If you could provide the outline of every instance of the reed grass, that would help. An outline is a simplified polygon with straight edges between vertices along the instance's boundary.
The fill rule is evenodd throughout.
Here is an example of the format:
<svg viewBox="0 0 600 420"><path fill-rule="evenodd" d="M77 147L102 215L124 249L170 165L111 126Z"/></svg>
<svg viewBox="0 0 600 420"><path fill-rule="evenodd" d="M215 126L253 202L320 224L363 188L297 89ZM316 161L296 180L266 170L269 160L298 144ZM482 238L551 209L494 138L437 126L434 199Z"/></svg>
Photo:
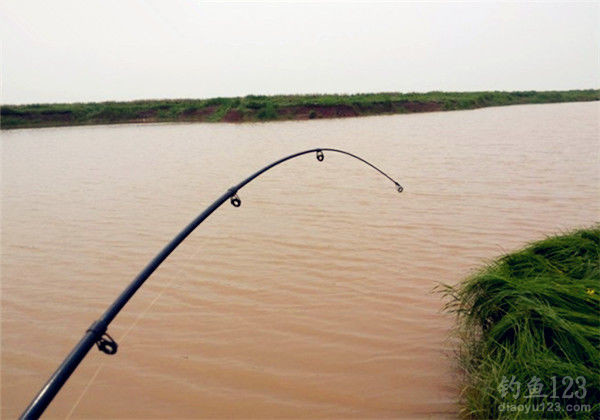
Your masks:
<svg viewBox="0 0 600 420"><path fill-rule="evenodd" d="M446 309L456 315L458 320L457 332L460 342L458 357L464 376L462 399L462 415L472 418L600 418L600 226L593 227L547 238L516 252L503 256L457 286L443 286L443 291L449 299ZM532 397L528 385L535 385L535 377L543 387L539 393L547 397ZM544 410L533 411L535 406ZM521 385L517 396L517 383Z"/></svg>

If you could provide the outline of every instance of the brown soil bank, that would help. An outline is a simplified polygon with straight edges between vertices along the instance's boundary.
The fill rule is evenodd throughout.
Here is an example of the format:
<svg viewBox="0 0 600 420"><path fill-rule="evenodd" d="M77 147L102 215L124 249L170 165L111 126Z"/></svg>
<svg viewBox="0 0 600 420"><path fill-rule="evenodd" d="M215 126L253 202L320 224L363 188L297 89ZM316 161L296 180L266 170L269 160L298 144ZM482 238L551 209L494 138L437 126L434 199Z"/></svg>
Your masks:
<svg viewBox="0 0 600 420"><path fill-rule="evenodd" d="M0 124L1 129L96 124L164 122L244 122L352 117L356 116L470 109L493 106L524 104L589 101L600 100L600 89L562 91L470 92L384 93L345 95L295 95L261 96L252 95L236 98L225 98L173 100L156 100L121 102L15 105L4 105L0 110L1 117Z"/></svg>

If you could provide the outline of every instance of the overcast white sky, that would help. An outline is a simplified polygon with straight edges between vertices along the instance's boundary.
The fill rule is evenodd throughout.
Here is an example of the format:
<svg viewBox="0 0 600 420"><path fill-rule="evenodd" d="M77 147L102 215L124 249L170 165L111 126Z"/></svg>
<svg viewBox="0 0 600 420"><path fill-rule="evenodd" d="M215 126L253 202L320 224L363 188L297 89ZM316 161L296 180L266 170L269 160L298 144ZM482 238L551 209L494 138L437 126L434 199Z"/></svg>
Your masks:
<svg viewBox="0 0 600 420"><path fill-rule="evenodd" d="M345 93L391 91L470 90L544 90L600 87L599 47L600 43L600 2L470 3L438 2L230 3L187 0L0 0L0 11L2 103L66 102L152 98L198 98L255 94L300 93Z"/></svg>

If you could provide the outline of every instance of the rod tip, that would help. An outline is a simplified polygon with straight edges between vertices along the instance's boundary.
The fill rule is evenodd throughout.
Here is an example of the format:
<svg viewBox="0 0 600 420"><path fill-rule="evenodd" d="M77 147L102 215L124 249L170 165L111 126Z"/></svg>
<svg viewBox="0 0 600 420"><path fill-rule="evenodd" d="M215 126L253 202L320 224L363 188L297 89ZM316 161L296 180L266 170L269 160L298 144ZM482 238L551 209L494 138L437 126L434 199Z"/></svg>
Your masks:
<svg viewBox="0 0 600 420"><path fill-rule="evenodd" d="M402 193L404 189L399 183L395 183L397 188L397 191L400 193Z"/></svg>

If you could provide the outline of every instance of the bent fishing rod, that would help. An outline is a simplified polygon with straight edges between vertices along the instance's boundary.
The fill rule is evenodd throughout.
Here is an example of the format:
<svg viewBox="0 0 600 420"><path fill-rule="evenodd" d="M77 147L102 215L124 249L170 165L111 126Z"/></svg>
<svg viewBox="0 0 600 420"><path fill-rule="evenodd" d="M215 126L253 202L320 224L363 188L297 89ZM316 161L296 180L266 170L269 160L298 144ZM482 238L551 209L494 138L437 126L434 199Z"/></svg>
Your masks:
<svg viewBox="0 0 600 420"><path fill-rule="evenodd" d="M371 167L394 183L398 192L402 192L403 188L400 184L374 165L358 156L342 150L328 148L312 149L293 154L278 160L264 167L228 190L201 213L163 248L133 280L129 285L104 313L104 314L87 329L83 337L68 355L31 402L20 417L22 419L34 419L39 417L44 411L76 368L94 345L101 351L109 355L117 353L118 345L112 337L107 332L108 326L136 292L151 275L161 264L195 229L200 224L228 199L234 207L238 207L242 204L237 192L243 187L267 171L284 162L309 153L316 153L316 157L319 162L324 161L324 151L340 153L356 159Z"/></svg>

